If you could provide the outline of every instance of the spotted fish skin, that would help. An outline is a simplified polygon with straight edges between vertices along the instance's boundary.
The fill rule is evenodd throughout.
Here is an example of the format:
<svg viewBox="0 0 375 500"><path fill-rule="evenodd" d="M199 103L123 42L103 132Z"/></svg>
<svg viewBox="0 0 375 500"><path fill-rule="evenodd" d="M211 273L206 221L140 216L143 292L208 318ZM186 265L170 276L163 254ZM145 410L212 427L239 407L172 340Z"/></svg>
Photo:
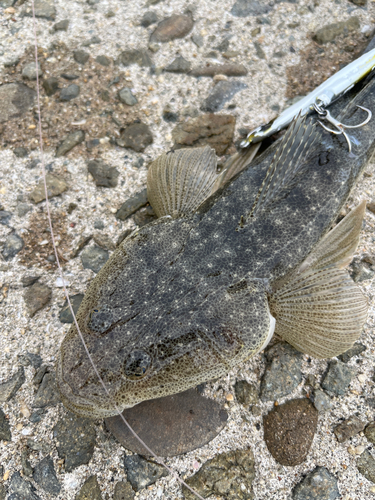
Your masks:
<svg viewBox="0 0 375 500"><path fill-rule="evenodd" d="M112 400L121 408L130 407L142 401L182 391L205 381L221 376L259 351L269 338L272 325L268 297L274 289L285 284L317 246L330 229L353 187L369 161L375 148L375 119L364 127L350 131L354 151L349 155L344 138L315 129L316 139L294 179L255 217L249 216L278 146L277 142L231 182L212 196L193 214L175 219L164 217L134 233L123 242L90 285L77 315L77 320L95 364L110 393L110 399L106 396L85 353L74 324L63 341L57 365L58 386L65 406L78 414L93 417L105 417L116 414ZM357 104L370 109L375 117L375 78L360 93L335 104L339 119L348 125L358 123L362 116Z"/></svg>

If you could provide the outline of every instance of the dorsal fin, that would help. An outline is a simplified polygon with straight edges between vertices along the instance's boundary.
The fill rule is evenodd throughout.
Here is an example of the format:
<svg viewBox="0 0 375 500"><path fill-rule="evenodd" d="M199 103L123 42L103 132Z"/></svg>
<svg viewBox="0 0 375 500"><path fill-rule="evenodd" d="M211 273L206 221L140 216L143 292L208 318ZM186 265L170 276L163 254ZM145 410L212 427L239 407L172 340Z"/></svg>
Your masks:
<svg viewBox="0 0 375 500"><path fill-rule="evenodd" d="M319 134L315 125L310 120L306 126L306 117L299 114L294 119L284 136L273 158L248 217L254 217L274 203L286 189L292 189L294 179L304 164L307 155L312 145Z"/></svg>

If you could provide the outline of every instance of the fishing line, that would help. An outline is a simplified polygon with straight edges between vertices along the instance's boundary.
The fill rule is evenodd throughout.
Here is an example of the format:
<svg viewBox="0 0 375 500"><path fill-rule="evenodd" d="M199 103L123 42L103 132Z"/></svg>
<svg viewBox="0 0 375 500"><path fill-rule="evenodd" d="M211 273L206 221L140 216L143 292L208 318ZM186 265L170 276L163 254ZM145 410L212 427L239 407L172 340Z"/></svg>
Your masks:
<svg viewBox="0 0 375 500"><path fill-rule="evenodd" d="M94 363L86 344L79 326L73 309L70 300L65 284L64 275L60 263L60 261L56 246L50 210L45 167L43 143L41 123L41 112L40 103L39 82L38 59L38 51L36 27L36 21L34 4L34 0L31 0L35 51L36 82L38 125L40 154L46 202L47 215L54 252L66 299L81 341L85 351L99 381L110 401L111 400L110 394ZM159 457L153 452L131 427L114 401L111 401L113 407L129 430L133 435L155 460L167 470L180 484L184 486L198 498L204 500L202 496L193 489L174 471Z"/></svg>

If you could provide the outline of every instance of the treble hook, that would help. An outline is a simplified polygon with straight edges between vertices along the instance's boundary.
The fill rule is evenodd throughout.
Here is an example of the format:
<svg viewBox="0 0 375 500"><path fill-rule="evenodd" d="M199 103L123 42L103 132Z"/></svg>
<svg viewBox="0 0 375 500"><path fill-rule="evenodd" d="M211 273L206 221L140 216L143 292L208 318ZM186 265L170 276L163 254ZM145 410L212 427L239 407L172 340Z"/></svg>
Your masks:
<svg viewBox="0 0 375 500"><path fill-rule="evenodd" d="M338 135L343 134L348 144L349 152L350 154L351 150L351 142L349 137L345 131L345 129L352 129L359 128L367 124L371 120L372 116L372 111L364 107L357 105L357 107L367 112L368 116L364 122L360 124L352 126L343 124L332 116L328 110L324 109L321 105L316 103L313 106L316 112L323 118L334 126L336 129L335 131L324 125L319 119L318 122L325 130L334 134Z"/></svg>

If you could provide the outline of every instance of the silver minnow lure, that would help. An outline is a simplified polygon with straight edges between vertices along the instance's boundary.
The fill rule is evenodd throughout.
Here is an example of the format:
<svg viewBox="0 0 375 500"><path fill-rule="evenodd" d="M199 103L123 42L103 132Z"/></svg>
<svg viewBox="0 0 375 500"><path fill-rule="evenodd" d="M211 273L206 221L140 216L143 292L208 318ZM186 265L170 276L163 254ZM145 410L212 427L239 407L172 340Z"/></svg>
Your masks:
<svg viewBox="0 0 375 500"><path fill-rule="evenodd" d="M355 84L365 77L375 66L375 48L360 57L332 76L310 93L299 101L282 112L279 117L265 125L262 125L251 131L246 138L240 145L244 148L248 146L252 143L256 143L288 126L300 112L302 116L312 111L314 104L325 107L352 88Z"/></svg>

